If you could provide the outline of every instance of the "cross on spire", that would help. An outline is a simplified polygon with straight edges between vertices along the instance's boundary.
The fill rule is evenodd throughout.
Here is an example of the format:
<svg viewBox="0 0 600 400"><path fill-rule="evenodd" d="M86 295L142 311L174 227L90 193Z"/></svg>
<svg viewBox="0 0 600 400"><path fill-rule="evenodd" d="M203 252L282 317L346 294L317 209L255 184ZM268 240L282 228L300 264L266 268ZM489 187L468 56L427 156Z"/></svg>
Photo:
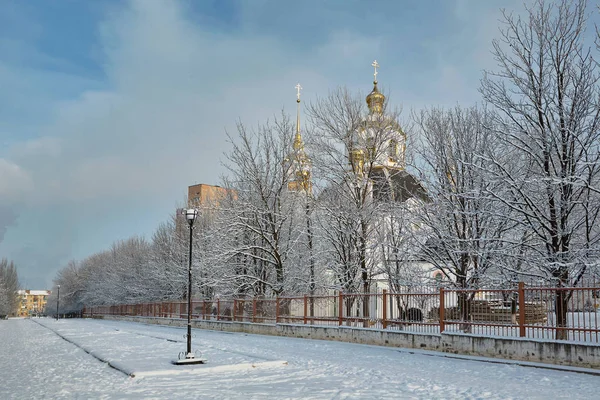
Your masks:
<svg viewBox="0 0 600 400"><path fill-rule="evenodd" d="M379 67L379 65L377 61L375 59L374 62L371 64L374 68L374 82L377 82L377 74L378 74L377 70Z"/></svg>
<svg viewBox="0 0 600 400"><path fill-rule="evenodd" d="M297 100L299 103L300 99L300 92L302 88L299 83L294 87L297 89Z"/></svg>

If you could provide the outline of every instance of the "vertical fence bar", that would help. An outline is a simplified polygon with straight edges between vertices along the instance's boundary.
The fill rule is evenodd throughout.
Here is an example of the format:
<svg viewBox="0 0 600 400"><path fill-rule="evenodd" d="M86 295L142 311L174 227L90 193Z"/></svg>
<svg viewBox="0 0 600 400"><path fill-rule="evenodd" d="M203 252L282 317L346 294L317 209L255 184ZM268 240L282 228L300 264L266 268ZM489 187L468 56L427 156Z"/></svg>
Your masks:
<svg viewBox="0 0 600 400"><path fill-rule="evenodd" d="M445 322L444 324L445 316L445 295L444 288L440 288L439 310L439 321L440 333L444 332L445 328Z"/></svg>
<svg viewBox="0 0 600 400"><path fill-rule="evenodd" d="M253 304L252 319L253 324L256 320L257 306L257 301L255 296L253 299Z"/></svg>
<svg viewBox="0 0 600 400"><path fill-rule="evenodd" d="M237 299L234 299L233 302L232 319L234 321L236 321L237 302Z"/></svg>
<svg viewBox="0 0 600 400"><path fill-rule="evenodd" d="M383 288L382 300L383 304L382 311L382 325L383 329L387 329L387 290Z"/></svg>
<svg viewBox="0 0 600 400"><path fill-rule="evenodd" d="M526 337L525 321L526 322L525 316L526 317L525 293L524 288L524 282L519 282L518 285L519 310L519 337Z"/></svg>
<svg viewBox="0 0 600 400"><path fill-rule="evenodd" d="M592 297L594 304L593 303L594 309L594 325L597 329L598 327L598 292L596 288L596 281L594 278L594 282L592 285L593 289L594 288L592 291ZM596 336L596 344L598 341L598 331L595 332ZM590 323L592 322L591 320Z"/></svg>
<svg viewBox="0 0 600 400"><path fill-rule="evenodd" d="M341 290L340 289L339 294L338 317L338 323L340 327L343 323L343 295Z"/></svg>
<svg viewBox="0 0 600 400"><path fill-rule="evenodd" d="M276 325L279 321L279 296L277 296L276 299L275 321Z"/></svg>
<svg viewBox="0 0 600 400"><path fill-rule="evenodd" d="M217 321L221 320L220 319L220 314L221 316L220 309L220 298L218 298L217 301Z"/></svg>
<svg viewBox="0 0 600 400"><path fill-rule="evenodd" d="M580 341L583 336L583 342L587 341L587 336L588 334L586 330L587 323L586 321L587 317L587 313L590 311L589 306L590 302L588 302L588 298L587 293L589 292L585 289L579 290L581 302L582 302L581 309L582 313L579 315L581 322L578 326L584 328L580 332Z"/></svg>
<svg viewBox="0 0 600 400"><path fill-rule="evenodd" d="M307 299L307 295L304 295L304 301L303 318L303 323L306 324L307 324L307 308L308 304Z"/></svg>

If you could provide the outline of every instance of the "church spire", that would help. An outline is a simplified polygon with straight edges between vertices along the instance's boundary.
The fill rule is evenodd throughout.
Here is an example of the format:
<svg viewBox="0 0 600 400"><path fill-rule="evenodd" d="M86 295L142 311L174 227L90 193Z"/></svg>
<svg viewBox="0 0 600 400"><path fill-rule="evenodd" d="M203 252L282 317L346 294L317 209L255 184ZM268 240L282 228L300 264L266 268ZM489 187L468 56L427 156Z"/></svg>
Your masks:
<svg viewBox="0 0 600 400"><path fill-rule="evenodd" d="M379 92L377 85L378 84L377 77L379 65L376 60L371 64L374 68L374 82L373 80L374 87L371 93L366 97L366 101L368 105L371 114L375 113L378 114L383 114L383 107L385 100L385 96Z"/></svg>
<svg viewBox="0 0 600 400"><path fill-rule="evenodd" d="M301 136L300 125L300 92L302 88L299 83L295 86L295 87L297 91L297 115L296 128L296 132L293 145L294 150L299 151L299 150L303 150L303 144Z"/></svg>
<svg viewBox="0 0 600 400"><path fill-rule="evenodd" d="M299 83L295 86L297 93L297 111L296 130L293 145L293 151L287 159L290 164L290 179L288 183L288 188L290 191L303 192L310 195L312 191L311 174L311 162L305 152L304 145L301 134L300 121L300 92L302 88Z"/></svg>

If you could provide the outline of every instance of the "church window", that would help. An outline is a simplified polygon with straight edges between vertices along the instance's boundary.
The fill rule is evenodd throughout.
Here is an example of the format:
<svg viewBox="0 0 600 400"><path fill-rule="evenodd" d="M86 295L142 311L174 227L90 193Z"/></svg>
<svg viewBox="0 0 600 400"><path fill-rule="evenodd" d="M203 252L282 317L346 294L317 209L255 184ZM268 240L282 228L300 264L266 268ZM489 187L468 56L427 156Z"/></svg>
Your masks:
<svg viewBox="0 0 600 400"><path fill-rule="evenodd" d="M389 151L389 155L393 157L396 157L398 154L398 146L399 148L398 142L396 139L392 139L390 140Z"/></svg>
<svg viewBox="0 0 600 400"><path fill-rule="evenodd" d="M368 137L367 140L367 148L369 157L371 160L375 159L375 149L374 140L372 137Z"/></svg>

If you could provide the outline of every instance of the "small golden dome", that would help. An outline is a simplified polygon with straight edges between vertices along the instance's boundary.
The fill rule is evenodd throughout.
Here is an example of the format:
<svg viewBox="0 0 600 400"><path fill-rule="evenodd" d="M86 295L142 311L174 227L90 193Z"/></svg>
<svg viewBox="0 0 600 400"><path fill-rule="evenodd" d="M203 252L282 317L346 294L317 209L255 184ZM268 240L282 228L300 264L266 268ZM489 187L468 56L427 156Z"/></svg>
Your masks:
<svg viewBox="0 0 600 400"><path fill-rule="evenodd" d="M378 90L377 85L377 81L374 81L374 87L371 93L366 97L366 101L371 112L371 113L375 113L382 114L383 110L383 106L385 101L385 96Z"/></svg>

